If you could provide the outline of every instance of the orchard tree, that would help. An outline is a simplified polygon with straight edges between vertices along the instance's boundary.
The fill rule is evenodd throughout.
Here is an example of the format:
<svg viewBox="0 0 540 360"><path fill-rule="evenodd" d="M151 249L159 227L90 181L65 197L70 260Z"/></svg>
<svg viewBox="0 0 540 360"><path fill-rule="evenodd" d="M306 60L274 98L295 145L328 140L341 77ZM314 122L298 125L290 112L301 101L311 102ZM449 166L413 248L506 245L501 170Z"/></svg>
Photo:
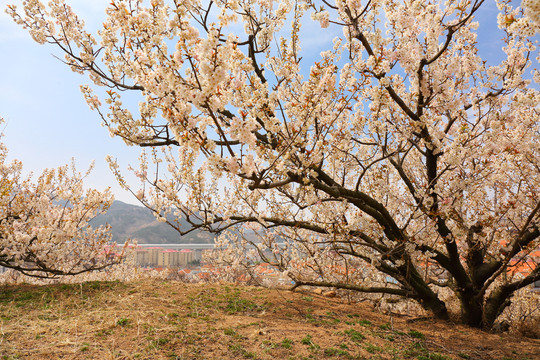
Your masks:
<svg viewBox="0 0 540 360"><path fill-rule="evenodd" d="M249 266L262 259L287 272L296 284L402 296L415 300L439 318L447 319L450 311L440 289L449 289L459 301L463 323L488 329L508 305L516 291L540 279L538 249L540 242L540 78L536 48L539 16L537 0L526 1L526 13L515 2L498 0L498 16L483 9L490 6L481 0L428 1L424 0L279 0L150 0L113 0L105 11L107 16L97 38L85 30L84 23L64 1L52 0L47 7L35 0L9 6L7 11L37 42L55 44L65 53L65 63L75 72L87 74L99 93L87 85L80 87L90 107L96 110L111 133L129 144L151 149L142 153L140 169L133 170L142 182L137 190L126 183L115 160L110 163L121 184L134 192L141 202L183 234L197 228L219 233L217 257L232 264ZM488 40L502 51L500 58L485 58L478 44L478 14L501 29ZM302 49L302 45L317 42L328 46L322 53ZM191 227L180 226L180 218L187 218ZM137 109L132 99L141 99Z"/></svg>
<svg viewBox="0 0 540 360"><path fill-rule="evenodd" d="M87 222L98 214L107 210L114 199L108 190L102 193L95 190L83 190L83 176L75 171L73 167L65 166L55 169L45 170L34 182L30 177L24 178L21 173L23 165L18 161L6 162L7 151L4 144L0 144L0 266L17 270L26 275L35 277L48 278L64 275L75 275L95 270L100 270L118 262L122 258L106 249L112 237L107 226L94 229Z"/></svg>

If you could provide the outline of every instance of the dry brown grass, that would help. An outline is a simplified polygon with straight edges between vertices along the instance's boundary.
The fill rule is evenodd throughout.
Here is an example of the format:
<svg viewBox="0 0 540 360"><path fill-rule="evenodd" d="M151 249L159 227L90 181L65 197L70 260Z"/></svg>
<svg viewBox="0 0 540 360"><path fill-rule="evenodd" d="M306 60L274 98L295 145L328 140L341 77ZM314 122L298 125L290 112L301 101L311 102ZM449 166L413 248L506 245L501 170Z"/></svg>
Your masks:
<svg viewBox="0 0 540 360"><path fill-rule="evenodd" d="M540 341L506 334L491 334L461 326L430 320L412 322L404 317L392 317L375 312L367 304L348 304L337 298L327 298L311 293L282 291L226 284L191 284L169 281L146 280L132 283L98 282L79 284L39 286L0 286L0 359L322 359L467 359L534 360L540 358Z"/></svg>
<svg viewBox="0 0 540 360"><path fill-rule="evenodd" d="M527 320L523 320L515 324L516 332L517 330L520 334L529 338L536 339L540 339L540 319L536 318L536 319Z"/></svg>

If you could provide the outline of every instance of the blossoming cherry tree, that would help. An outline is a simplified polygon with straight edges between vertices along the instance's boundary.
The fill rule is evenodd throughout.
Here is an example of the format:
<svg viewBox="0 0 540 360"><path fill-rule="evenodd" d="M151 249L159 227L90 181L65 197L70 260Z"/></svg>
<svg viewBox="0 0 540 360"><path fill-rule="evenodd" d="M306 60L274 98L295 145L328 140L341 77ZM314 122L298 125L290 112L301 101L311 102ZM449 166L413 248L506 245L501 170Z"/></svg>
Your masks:
<svg viewBox="0 0 540 360"><path fill-rule="evenodd" d="M89 221L98 214L106 211L114 199L108 191L84 190L82 181L84 176L68 166L46 170L33 181L30 177L24 178L22 174L22 164L18 161L7 162L7 148L0 142L0 266L14 269L28 276L50 278L65 275L75 275L91 271L104 269L120 261L122 257L111 251L110 245L111 235L108 227L91 228Z"/></svg>
<svg viewBox="0 0 540 360"><path fill-rule="evenodd" d="M518 290L540 279L538 252L540 240L540 102L538 62L538 1L528 0L525 13L511 1L497 1L499 16L489 19L492 2L455 0L444 1L406 0L265 0L165 1L113 0L106 10L106 18L97 37L85 31L84 23L64 1L52 0L47 7L35 0L26 0L21 9L10 5L8 12L37 42L54 44L65 53L65 62L75 72L87 74L93 84L80 87L89 105L96 110L111 133L129 144L151 149L141 155L139 190L126 183L114 159L110 163L121 184L135 193L141 202L183 234L197 228L219 233L217 258L232 265L249 267L261 259L286 272L296 285L321 286L412 298L439 318L448 318L448 302L441 294L450 291L459 301L463 322L473 326L490 328ZM479 20L498 24L500 32L490 38L490 46L498 45L501 56L493 58L478 39ZM327 48L313 52L313 33ZM173 219L187 218L188 228ZM140 101L137 110L129 94Z"/></svg>

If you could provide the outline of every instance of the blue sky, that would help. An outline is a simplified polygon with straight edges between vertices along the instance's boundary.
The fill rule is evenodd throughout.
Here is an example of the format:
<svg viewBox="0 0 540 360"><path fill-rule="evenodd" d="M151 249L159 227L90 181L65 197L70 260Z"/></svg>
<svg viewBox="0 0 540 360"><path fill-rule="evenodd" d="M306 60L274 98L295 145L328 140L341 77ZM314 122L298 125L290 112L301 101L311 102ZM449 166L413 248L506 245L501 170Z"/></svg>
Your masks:
<svg viewBox="0 0 540 360"><path fill-rule="evenodd" d="M105 160L107 154L114 155L125 168L129 164L138 165L139 148L128 147L119 139L114 139L109 136L107 129L102 126L98 115L89 109L79 89L79 85L89 82L86 77L75 73L53 56L60 54L56 47L36 44L23 29L14 23L8 15L4 13L4 0L0 17L0 107L0 114L6 121L3 127L4 136L3 141L9 149L9 158L22 160L25 172L39 173L43 168L50 168L69 163L75 158L78 170L85 171L94 160L94 170L84 183L89 187L103 189L110 185L118 200L133 203L138 203L133 196L119 187ZM101 23L104 16L104 9L110 1L102 0L77 0L70 2L91 27Z"/></svg>
<svg viewBox="0 0 540 360"><path fill-rule="evenodd" d="M133 203L138 203L133 196L119 187L105 160L106 155L110 154L118 159L120 164L125 169L129 163L136 167L138 163L139 148L128 147L119 139L110 138L107 130L101 124L98 114L90 110L79 91L79 85L89 83L86 77L74 73L52 55L61 55L55 47L36 44L26 32L12 21L4 11L6 3L19 2L1 0L0 21L0 114L6 121L3 131L5 135L3 139L9 150L9 157L23 161L25 171L38 173L44 168L56 167L70 162L73 156L76 160L78 170L85 171L92 161L96 161L94 170L86 182L87 186L102 189L110 185L118 200ZM479 15L480 24L479 41L486 55L496 58L500 55L500 49L492 45L504 35L496 30L497 9L491 1L489 6L483 9ZM111 0L72 0L68 1L86 22L90 30L96 30L104 18L104 10ZM321 40L321 36L313 36L302 46L305 51L312 44L314 39ZM128 177L128 182L136 185L135 179Z"/></svg>

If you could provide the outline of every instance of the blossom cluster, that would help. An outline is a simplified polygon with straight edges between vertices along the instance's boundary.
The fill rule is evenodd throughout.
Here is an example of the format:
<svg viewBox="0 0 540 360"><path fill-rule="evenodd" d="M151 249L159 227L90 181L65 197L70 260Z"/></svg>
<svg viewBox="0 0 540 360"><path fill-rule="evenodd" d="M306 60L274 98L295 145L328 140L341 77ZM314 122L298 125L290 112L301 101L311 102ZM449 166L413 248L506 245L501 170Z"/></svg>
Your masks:
<svg viewBox="0 0 540 360"><path fill-rule="evenodd" d="M522 2L522 6L526 15L538 25L540 25L540 1L536 0L523 0Z"/></svg>
<svg viewBox="0 0 540 360"><path fill-rule="evenodd" d="M46 169L34 181L31 177L25 178L21 174L22 164L18 161L7 162L7 148L0 142L0 266L14 269L31 276L50 277L83 273L93 270L102 269L120 261L120 254L106 250L112 238L108 226L91 227L89 221L97 215L107 210L113 199L109 191L100 192L92 189L84 190L82 181L85 175L76 172L73 166L63 166L57 169Z"/></svg>

